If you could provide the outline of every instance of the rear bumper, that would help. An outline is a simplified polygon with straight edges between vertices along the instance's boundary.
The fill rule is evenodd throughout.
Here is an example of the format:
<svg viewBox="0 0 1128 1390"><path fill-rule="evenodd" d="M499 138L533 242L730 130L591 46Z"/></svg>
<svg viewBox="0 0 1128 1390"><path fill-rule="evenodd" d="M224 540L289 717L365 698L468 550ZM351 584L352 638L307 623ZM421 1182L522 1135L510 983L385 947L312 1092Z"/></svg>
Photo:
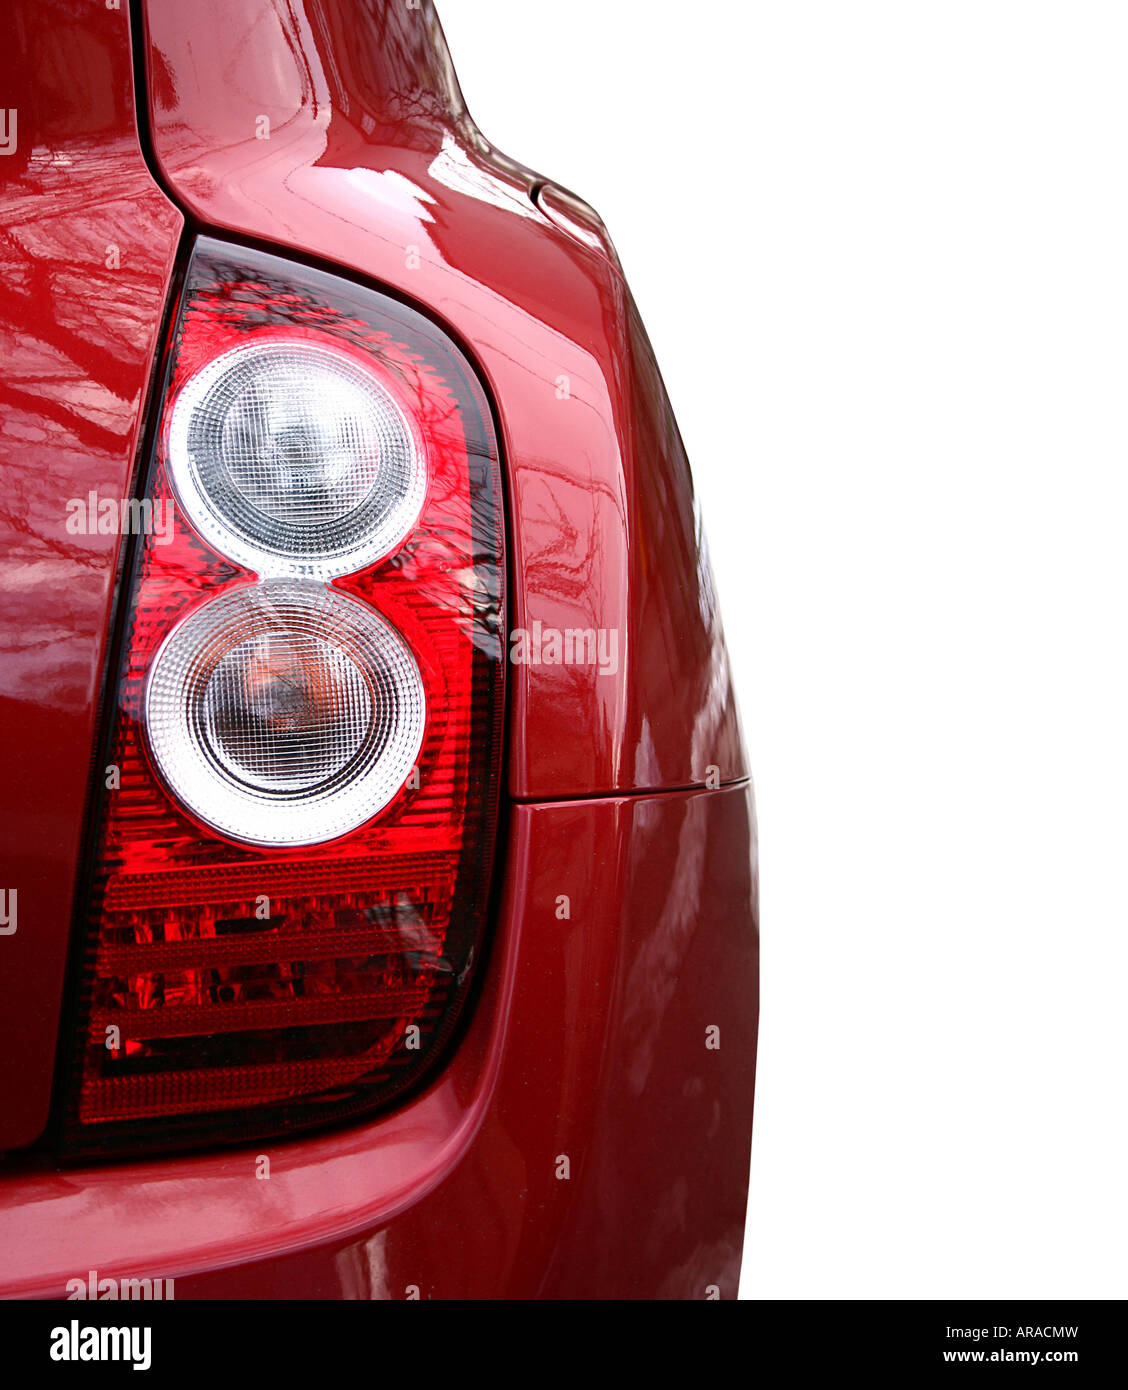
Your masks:
<svg viewBox="0 0 1128 1390"><path fill-rule="evenodd" d="M64 1298L69 1280L173 1278L176 1298L486 1298L580 1298L737 1296L751 1136L758 988L755 816L751 788L737 783L720 789L515 805L509 811L504 880L481 993L452 1055L428 1090L392 1114L357 1128L273 1146L83 1170L9 1174L0 1181L0 1296Z"/></svg>

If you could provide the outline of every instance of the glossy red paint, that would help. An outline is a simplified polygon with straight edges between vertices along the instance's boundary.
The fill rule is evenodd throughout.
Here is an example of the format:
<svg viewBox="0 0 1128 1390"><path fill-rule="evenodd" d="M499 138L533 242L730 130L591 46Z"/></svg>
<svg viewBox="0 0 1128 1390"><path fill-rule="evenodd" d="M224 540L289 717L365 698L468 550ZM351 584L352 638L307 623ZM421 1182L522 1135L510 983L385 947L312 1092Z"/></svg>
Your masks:
<svg viewBox="0 0 1128 1390"><path fill-rule="evenodd" d="M105 649L121 534L68 531L68 502L129 497L132 491L139 430L182 220L147 171L135 134L128 16L77 0L45 6L37 0L12 0L5 13L6 41L0 50L0 90L5 108L15 110L15 151L0 159L0 412L0 783L1 889L17 892L17 931L0 941L0 1150L36 1140L47 1120L63 974L94 746Z"/></svg>
<svg viewBox="0 0 1128 1390"><path fill-rule="evenodd" d="M524 1297L734 1297L739 1273L752 1113L758 969L754 814L718 613L684 451L648 344L604 226L588 206L491 149L467 116L431 4L355 6L342 0L136 0L144 16L151 150L169 195L207 234L246 240L394 292L440 322L461 344L491 391L506 459L515 626L619 632L619 669L545 665L510 668L508 827L495 918L461 1040L426 1089L374 1121L286 1143L60 1170L42 1150L9 1157L0 1168L0 1296L60 1297L75 1276L175 1278L177 1298L346 1297ZM31 0L18 0L19 21L42 38L35 93L60 87L59 15L82 31L100 86L81 99L104 113L90 136L50 134L18 177L24 230L0 240L5 266L39 280L6 279L3 325L27 379L23 446L0 454L3 517L19 561L0 588L3 685L4 846L39 925L12 1003L43 1046L53 1039L119 537L58 538L54 512L90 488L126 496L181 216L148 177L130 124L126 15L66 0L40 22ZM50 1067L37 1047L13 1091L26 1140L42 1125ZM106 208L130 257L127 295L98 271ZM52 174L57 149L68 155L77 184ZM37 238L57 227L56 267Z"/></svg>
<svg viewBox="0 0 1128 1390"><path fill-rule="evenodd" d="M743 1234L756 1036L755 829L748 787L520 807L511 816L503 902L482 996L454 1061L427 1091L390 1116L363 1127L290 1144L62 1174L29 1174L7 1183L0 1209L0 1295L62 1297L67 1279L93 1268L110 1277L173 1277L177 1297L404 1298L413 1284L424 1298L705 1297L711 1284L726 1298L736 1294ZM254 1178L259 1154L272 1160L269 1182ZM570 895L570 918L557 916L559 894ZM719 1050L706 1047L710 1027L719 1028ZM558 1178L560 1156L570 1160L570 1177Z"/></svg>
<svg viewBox="0 0 1128 1390"><path fill-rule="evenodd" d="M516 627L612 629L619 634L620 670L612 679L591 666L518 666L514 671L510 790L523 799L693 786L747 775L722 633L685 454L646 336L602 223L578 198L552 188L490 147L474 126L463 104L431 3L360 7L343 0L145 0L153 151L174 195L203 223L318 258L393 288L441 318L474 355L497 401L511 489Z"/></svg>

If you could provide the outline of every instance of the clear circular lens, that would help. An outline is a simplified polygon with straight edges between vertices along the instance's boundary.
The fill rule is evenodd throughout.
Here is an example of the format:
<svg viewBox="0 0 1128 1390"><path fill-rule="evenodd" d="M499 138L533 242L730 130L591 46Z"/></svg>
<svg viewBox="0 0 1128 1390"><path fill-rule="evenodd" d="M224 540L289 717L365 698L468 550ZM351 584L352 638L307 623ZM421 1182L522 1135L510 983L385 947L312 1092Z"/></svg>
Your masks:
<svg viewBox="0 0 1128 1390"><path fill-rule="evenodd" d="M305 845L333 839L362 825L385 807L404 784L420 752L425 718L425 694L417 664L402 638L371 609L321 584L270 580L223 594L174 627L156 656L148 678L145 703L148 742L156 765L171 789L193 814L228 837L260 845Z"/></svg>
<svg viewBox="0 0 1128 1390"><path fill-rule="evenodd" d="M378 375L347 354L315 343L272 340L233 348L211 361L184 385L173 407L169 437L170 464L178 498L194 526L225 555L265 576L291 574L328 578L362 569L391 551L409 534L418 518L426 492L426 471L421 447L407 418Z"/></svg>

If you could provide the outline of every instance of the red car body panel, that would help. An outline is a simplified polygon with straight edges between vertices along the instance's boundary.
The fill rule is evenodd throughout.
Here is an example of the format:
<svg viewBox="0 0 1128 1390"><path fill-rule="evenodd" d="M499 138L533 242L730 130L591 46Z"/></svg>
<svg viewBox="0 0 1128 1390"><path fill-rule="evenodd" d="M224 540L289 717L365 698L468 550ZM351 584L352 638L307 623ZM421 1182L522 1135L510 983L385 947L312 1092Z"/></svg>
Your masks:
<svg viewBox="0 0 1128 1390"><path fill-rule="evenodd" d="M469 351L497 402L510 483L516 627L616 629L622 636L619 679L602 678L593 667L513 666L509 787L514 798L531 799L724 783L747 775L716 600L705 559L685 454L653 357L609 240L595 215L564 194L533 194L544 181L492 150L469 121L430 5L359 7L342 0L265 4L260 0L206 0L192 7L149 0L146 9L153 155L176 198L201 222L374 279L428 309Z"/></svg>
<svg viewBox="0 0 1128 1390"><path fill-rule="evenodd" d="M509 666L508 833L499 848L497 909L478 993L459 1044L426 1089L385 1115L353 1127L275 1145L59 1170L44 1149L11 1155L0 1166L0 1296L61 1297L74 1276L175 1278L179 1297L679 1297L736 1296L751 1132L758 989L755 818L721 628L684 450L650 349L605 229L586 205L491 150L466 115L432 6L210 0L195 7L153 0L140 4L148 111L133 132L126 15L68 3L59 12L88 36L87 68L118 102L96 130L36 138L31 169L4 185L5 284L22 264L43 289L3 300L12 361L41 341L65 366L30 382L24 443L3 445L3 525L16 540L0 607L5 652L38 651L4 672L5 852L5 877L20 887L20 933L0 942L0 990L0 1027L38 1028L0 1114L9 1148L35 1140L44 1123L121 537L82 537L39 552L63 527L65 499L89 491L128 497L181 226L262 246L390 290L438 320L463 346L493 398L507 471L513 625L613 630L622 636L615 673L579 666ZM32 179L48 143L97 151L99 202L57 202L54 283L42 234L45 175ZM123 278L105 283L95 250L122 199L134 220L117 215ZM89 431L80 396L112 370L111 401ZM116 306L132 315L111 370L103 337ZM22 480L37 448L52 482L33 503ZM24 199L39 231L20 236L9 211ZM69 664L64 680L41 654L49 634ZM19 0L20 23L39 23L31 0Z"/></svg>
<svg viewBox="0 0 1128 1390"><path fill-rule="evenodd" d="M121 536L68 533L68 499L131 497L135 456L183 218L154 183L139 148L134 121L129 30L126 15L87 5L48 9L29 0L9 6L9 38L1 60L4 107L16 111L15 151L0 160L0 411L0 555L0 836L5 890L17 889L17 931L0 939L0 1150L33 1142L47 1123L62 989Z"/></svg>
<svg viewBox="0 0 1128 1390"><path fill-rule="evenodd" d="M482 997L452 1062L428 1090L391 1115L361 1127L282 1145L60 1174L30 1172L8 1184L0 1210L1 1290L9 1296L62 1296L67 1278L92 1268L112 1277L176 1277L176 1297L406 1297L412 1285L426 1298L698 1297L712 1285L735 1297L740 1262L751 1116L756 1017L747 993L717 981L749 982L755 972L754 879L747 848L754 833L748 789L518 806L511 817L503 899ZM571 889L572 920L556 919L555 897ZM271 1158L270 1181L255 1180L258 1155ZM708 1027L719 1027L720 1049L705 1047ZM561 1155L570 1159L570 1177L557 1177Z"/></svg>

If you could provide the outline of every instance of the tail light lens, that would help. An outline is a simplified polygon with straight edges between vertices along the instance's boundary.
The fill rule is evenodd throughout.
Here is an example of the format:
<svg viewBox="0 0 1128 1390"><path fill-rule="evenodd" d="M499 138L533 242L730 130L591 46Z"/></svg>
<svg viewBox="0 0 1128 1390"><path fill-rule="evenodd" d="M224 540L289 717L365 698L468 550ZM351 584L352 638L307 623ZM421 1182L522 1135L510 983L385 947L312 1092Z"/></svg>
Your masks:
<svg viewBox="0 0 1128 1390"><path fill-rule="evenodd" d="M168 352L161 415L146 486L148 533L136 540L79 968L78 1022L64 1096L64 1149L82 1155L264 1138L366 1113L394 1099L432 1064L455 1025L482 944L493 855L502 737L504 560L499 453L484 392L456 346L424 317L378 293L265 254L201 239L193 254Z"/></svg>
<svg viewBox="0 0 1128 1390"><path fill-rule="evenodd" d="M223 553L262 574L300 574L322 578L352 573L383 557L406 539L417 523L426 491L426 450L410 408L399 405L393 374L322 343L287 338L258 340L221 353L184 383L173 406L168 431L168 455L177 498L197 530Z"/></svg>
<svg viewBox="0 0 1128 1390"><path fill-rule="evenodd" d="M146 682L143 720L154 765L186 810L224 836L263 846L312 845L332 840L367 823L394 800L414 768L423 740L426 701L422 676L407 644L368 606L322 585L275 580L226 590L176 625L154 658Z"/></svg>

